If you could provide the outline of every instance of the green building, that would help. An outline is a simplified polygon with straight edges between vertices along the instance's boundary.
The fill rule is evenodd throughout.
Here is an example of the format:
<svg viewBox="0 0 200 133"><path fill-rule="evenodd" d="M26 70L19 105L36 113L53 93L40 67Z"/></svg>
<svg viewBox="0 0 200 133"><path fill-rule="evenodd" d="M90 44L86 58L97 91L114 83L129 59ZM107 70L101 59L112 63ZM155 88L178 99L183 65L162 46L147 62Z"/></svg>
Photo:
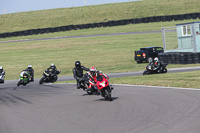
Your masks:
<svg viewBox="0 0 200 133"><path fill-rule="evenodd" d="M163 42L164 52L190 52L195 53L200 52L200 22L189 22L191 23L176 24L176 26L170 27L166 27L162 28ZM174 43L169 42L168 40L174 41L172 42Z"/></svg>

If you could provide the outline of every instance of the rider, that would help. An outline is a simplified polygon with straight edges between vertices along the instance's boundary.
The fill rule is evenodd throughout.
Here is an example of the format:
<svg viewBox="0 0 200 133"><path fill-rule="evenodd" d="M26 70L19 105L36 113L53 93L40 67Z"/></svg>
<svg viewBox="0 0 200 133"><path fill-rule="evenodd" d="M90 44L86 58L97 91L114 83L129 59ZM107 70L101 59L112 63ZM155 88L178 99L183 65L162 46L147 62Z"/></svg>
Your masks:
<svg viewBox="0 0 200 133"><path fill-rule="evenodd" d="M28 67L24 70L28 72L29 72L31 80L29 81L33 82L34 80L34 68L33 70L32 65L28 65Z"/></svg>
<svg viewBox="0 0 200 133"><path fill-rule="evenodd" d="M75 66L72 71L73 71L74 78L77 80L77 89L80 89L81 87L81 83L84 82L84 77L83 79L84 74L83 76L83 70L88 71L89 71L89 68L87 68L83 66L81 66L81 62L80 61L76 61L75 64Z"/></svg>
<svg viewBox="0 0 200 133"><path fill-rule="evenodd" d="M159 61L158 57L155 57L154 60L154 70L158 70L159 73L162 69L162 64L160 60Z"/></svg>
<svg viewBox="0 0 200 133"><path fill-rule="evenodd" d="M51 81L52 80L55 78L53 77L57 75L57 69L54 63L51 63L50 67L46 69L51 73L49 73L50 75L49 77Z"/></svg>
<svg viewBox="0 0 200 133"><path fill-rule="evenodd" d="M2 77L3 75L5 79L5 72L2 66L0 66L0 72L2 75Z"/></svg>
<svg viewBox="0 0 200 133"><path fill-rule="evenodd" d="M89 77L89 89L88 87L89 92L92 88L94 89L96 85L97 81L97 77L100 75L102 75L106 78L109 79L109 78L106 74L101 72L102 71L97 71L95 67L93 66L92 66L89 71L88 73ZM110 85L112 91L113 88L112 85L111 87Z"/></svg>

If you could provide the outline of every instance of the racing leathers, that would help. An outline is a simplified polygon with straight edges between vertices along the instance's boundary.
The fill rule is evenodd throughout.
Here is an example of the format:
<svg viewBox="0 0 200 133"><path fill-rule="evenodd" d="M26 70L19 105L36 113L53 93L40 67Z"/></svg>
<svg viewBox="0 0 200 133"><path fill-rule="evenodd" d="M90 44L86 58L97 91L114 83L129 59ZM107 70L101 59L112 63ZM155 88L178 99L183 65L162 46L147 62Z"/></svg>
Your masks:
<svg viewBox="0 0 200 133"><path fill-rule="evenodd" d="M55 78L53 77L57 75L57 70L56 66L51 66L48 68L46 69L49 71L50 77L49 75L50 80L53 80Z"/></svg>
<svg viewBox="0 0 200 133"><path fill-rule="evenodd" d="M34 80L34 69L33 68L29 69L31 68L26 68L25 71L27 71L30 75L30 79L31 77L30 81L33 82Z"/></svg>
<svg viewBox="0 0 200 133"><path fill-rule="evenodd" d="M154 66L153 67L155 71L156 69L159 73L162 69L162 63L159 61L155 62L154 61Z"/></svg>
<svg viewBox="0 0 200 133"><path fill-rule="evenodd" d="M74 67L72 71L73 71L73 75L77 82L77 89L80 89L82 87L81 84L81 83L85 82L83 71L83 70L88 71L89 71L89 68L83 67L85 66L81 66L79 67ZM82 88L85 89L87 88Z"/></svg>
<svg viewBox="0 0 200 133"><path fill-rule="evenodd" d="M0 66L0 71L2 78L1 76L0 83L4 83L5 73L5 72L2 66Z"/></svg>
<svg viewBox="0 0 200 133"><path fill-rule="evenodd" d="M2 69L0 69L0 73L4 76L5 76L5 71Z"/></svg>

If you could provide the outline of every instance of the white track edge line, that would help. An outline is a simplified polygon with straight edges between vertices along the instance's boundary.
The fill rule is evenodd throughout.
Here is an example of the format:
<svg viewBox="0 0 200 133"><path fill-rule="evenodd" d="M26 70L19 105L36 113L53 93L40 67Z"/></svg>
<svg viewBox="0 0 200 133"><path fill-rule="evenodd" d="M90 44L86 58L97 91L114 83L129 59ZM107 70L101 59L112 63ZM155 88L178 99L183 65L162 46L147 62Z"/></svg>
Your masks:
<svg viewBox="0 0 200 133"><path fill-rule="evenodd" d="M138 85L124 84L111 84L114 85L121 86L125 86L132 87L130 86L137 87L142 87L153 88L157 88L170 89L183 90L193 90L200 91L200 89L192 88L185 88L175 87L171 87L157 86L150 86L142 85ZM77 84L75 83L57 83L60 84Z"/></svg>

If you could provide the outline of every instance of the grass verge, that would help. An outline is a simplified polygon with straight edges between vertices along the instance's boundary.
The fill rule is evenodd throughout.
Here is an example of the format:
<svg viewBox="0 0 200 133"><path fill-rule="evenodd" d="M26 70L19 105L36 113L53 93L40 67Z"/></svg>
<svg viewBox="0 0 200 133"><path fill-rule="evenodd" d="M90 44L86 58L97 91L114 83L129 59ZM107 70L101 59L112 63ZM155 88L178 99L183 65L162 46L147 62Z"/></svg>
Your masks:
<svg viewBox="0 0 200 133"><path fill-rule="evenodd" d="M199 85L200 77L200 71L192 71L194 72L189 72L173 73L159 74L140 76L125 77L119 78L110 78L110 83L113 84L122 84L139 85L156 86L171 87L188 88L195 88L200 89L200 83ZM62 82L58 82L61 83L77 83L74 81L64 81Z"/></svg>

